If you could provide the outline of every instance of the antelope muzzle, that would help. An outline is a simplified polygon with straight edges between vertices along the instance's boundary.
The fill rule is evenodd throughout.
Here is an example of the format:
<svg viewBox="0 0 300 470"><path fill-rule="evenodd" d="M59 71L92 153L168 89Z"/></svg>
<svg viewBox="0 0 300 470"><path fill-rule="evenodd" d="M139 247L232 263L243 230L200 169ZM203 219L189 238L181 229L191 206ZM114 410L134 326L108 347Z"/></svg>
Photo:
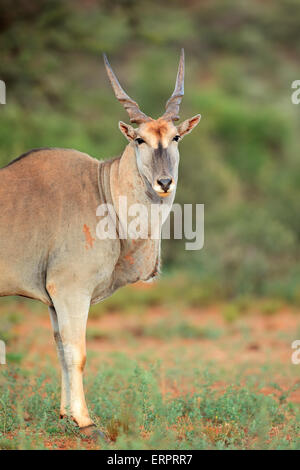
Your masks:
<svg viewBox="0 0 300 470"><path fill-rule="evenodd" d="M167 196L174 190L175 186L175 184L173 178L169 177L163 177L158 179L157 179L155 185L154 183L153 188L159 196L163 197Z"/></svg>

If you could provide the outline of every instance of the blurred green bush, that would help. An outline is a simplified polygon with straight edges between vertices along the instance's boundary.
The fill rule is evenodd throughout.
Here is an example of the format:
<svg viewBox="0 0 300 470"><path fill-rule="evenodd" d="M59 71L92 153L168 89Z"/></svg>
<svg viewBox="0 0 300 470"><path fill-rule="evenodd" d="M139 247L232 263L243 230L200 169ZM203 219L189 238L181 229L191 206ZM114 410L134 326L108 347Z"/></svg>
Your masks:
<svg viewBox="0 0 300 470"><path fill-rule="evenodd" d="M120 153L126 144L117 127L118 119L128 120L123 109L115 99L105 76L101 55L105 49L124 87L140 104L143 110L154 117L160 116L173 87L180 47L184 46L186 51L186 95L181 108L181 117L185 118L200 112L203 117L199 127L182 143L180 174L177 203L205 203L205 247L199 252L185 252L183 240L164 241L163 258L167 271L188 270L197 281L200 290L213 283L217 291L229 296L254 294L283 297L293 301L300 301L299 239L298 192L300 180L298 152L299 111L290 101L292 81L298 78L300 3L295 0L286 0L270 5L260 1L242 2L215 0L208 2L174 0L163 3L156 0L91 0L87 1L29 0L15 0L13 9L9 0L0 0L0 39L1 53L0 78L7 83L7 104L1 107L0 122L0 164L4 165L17 156L33 147L48 146L75 148L102 159Z"/></svg>

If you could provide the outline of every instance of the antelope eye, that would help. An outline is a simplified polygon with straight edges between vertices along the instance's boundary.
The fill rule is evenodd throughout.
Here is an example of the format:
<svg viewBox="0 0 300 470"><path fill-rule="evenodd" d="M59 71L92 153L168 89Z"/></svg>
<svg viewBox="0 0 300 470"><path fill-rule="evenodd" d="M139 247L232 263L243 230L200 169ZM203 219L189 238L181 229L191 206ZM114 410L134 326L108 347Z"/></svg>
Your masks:
<svg viewBox="0 0 300 470"><path fill-rule="evenodd" d="M173 138L173 142L174 141L178 142L180 138L180 137L181 136L177 135Z"/></svg>
<svg viewBox="0 0 300 470"><path fill-rule="evenodd" d="M137 138L135 139L138 144L140 145L146 142L141 138Z"/></svg>

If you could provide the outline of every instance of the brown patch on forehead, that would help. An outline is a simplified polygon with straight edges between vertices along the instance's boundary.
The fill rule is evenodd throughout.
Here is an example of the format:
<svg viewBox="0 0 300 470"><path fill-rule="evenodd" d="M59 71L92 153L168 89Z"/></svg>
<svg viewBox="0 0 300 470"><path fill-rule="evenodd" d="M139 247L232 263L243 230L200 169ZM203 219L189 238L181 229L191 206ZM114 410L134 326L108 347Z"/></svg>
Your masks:
<svg viewBox="0 0 300 470"><path fill-rule="evenodd" d="M140 126L139 130L139 134L149 142L153 147L157 147L159 142L162 142L163 145L167 143L171 136L174 136L176 133L176 128L172 122L160 118L157 120L153 120L145 123Z"/></svg>
<svg viewBox="0 0 300 470"><path fill-rule="evenodd" d="M155 134L159 137L161 138L162 137L169 131L170 125L166 120L159 118L161 119L151 121L145 124L145 131L150 132Z"/></svg>

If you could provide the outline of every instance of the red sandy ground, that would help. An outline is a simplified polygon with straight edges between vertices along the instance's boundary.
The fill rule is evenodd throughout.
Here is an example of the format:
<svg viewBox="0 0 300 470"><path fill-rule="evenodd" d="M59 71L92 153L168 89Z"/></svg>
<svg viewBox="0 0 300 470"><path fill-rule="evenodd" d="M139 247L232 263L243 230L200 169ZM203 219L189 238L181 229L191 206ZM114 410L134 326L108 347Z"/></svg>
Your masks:
<svg viewBox="0 0 300 470"><path fill-rule="evenodd" d="M163 339L141 336L141 326L152 325L171 315L169 310L162 308L152 308L140 315L115 312L89 319L88 328L101 331L101 338L88 340L87 350L99 354L99 360L95 354L87 365L87 371L96 370L100 360L111 361L111 353L121 352L132 358L137 358L144 355L154 361L159 359L163 360L163 370L174 364L178 353L183 360L190 361L197 366L197 361L206 362L213 360L221 367L232 369L245 366L249 375L256 372L262 364L277 364L276 371L284 371L273 379L284 391L300 381L300 365L294 367L292 377L284 372L287 368L291 368L291 342L300 335L300 317L298 312L286 307L271 315L263 315L258 311L252 311L243 315L233 324L227 324L221 313L223 309L222 305L216 305L207 308L189 309L182 312L181 320L200 327L217 328L227 333L217 339L199 338L190 339L177 337ZM46 309L37 313L31 310L31 304L25 303L18 306L24 315L24 321L13 328L18 338L17 343L27 352L22 362L22 367L29 368L38 364L42 370L43 363L51 361L58 366L54 341L52 337L50 320ZM175 396L196 392L189 383L168 383L162 375L161 388L163 395L170 393ZM68 438L55 441L59 449L76 448L76 440ZM300 394L299 389L289 396L289 400L295 403L300 403ZM260 389L260 393L277 395L279 392L271 387ZM216 382L213 387L221 393L228 384ZM85 447L94 448L94 444L86 440ZM52 448L53 442L46 442L45 446ZM133 336L128 341L128 332ZM248 333L244 335L245 328Z"/></svg>

